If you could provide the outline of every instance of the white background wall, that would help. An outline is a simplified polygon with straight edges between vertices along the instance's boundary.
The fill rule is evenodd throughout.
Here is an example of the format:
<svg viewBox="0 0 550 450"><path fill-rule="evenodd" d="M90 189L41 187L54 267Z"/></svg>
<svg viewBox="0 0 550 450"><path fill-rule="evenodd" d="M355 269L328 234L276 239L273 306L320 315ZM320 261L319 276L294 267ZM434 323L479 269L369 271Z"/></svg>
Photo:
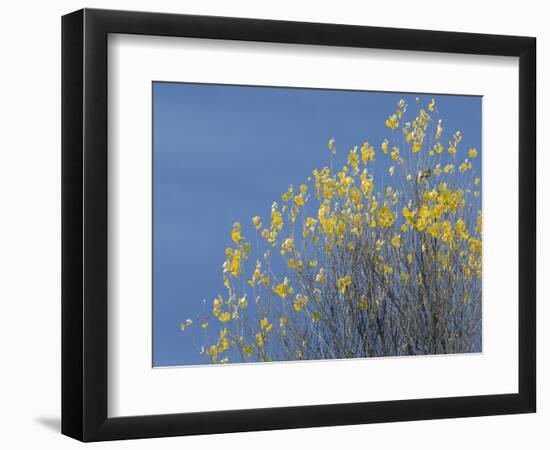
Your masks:
<svg viewBox="0 0 550 450"><path fill-rule="evenodd" d="M219 0L203 1L88 0L88 1L4 2L0 15L0 200L1 204L0 241L0 443L3 448L74 448L81 444L59 434L60 402L60 15L85 7L235 16L506 34L530 35L538 37L539 267L538 351L539 413L531 415L462 419L209 436L96 444L93 448L183 448L265 449L306 446L322 449L342 446L380 448L435 449L496 448L503 449L524 448L545 449L550 447L550 389L545 381L550 377L550 357L548 352L550 308L543 300L549 289L548 262L541 257L550 249L549 239L542 233L550 224L547 208L543 209L543 198L549 198L550 182L542 182L543 173L549 170L550 156L544 154L544 106L550 106L550 97L546 87L550 79L550 36L544 2L535 0L487 2L464 0L458 2L394 0L390 2L314 1L278 1Z"/></svg>

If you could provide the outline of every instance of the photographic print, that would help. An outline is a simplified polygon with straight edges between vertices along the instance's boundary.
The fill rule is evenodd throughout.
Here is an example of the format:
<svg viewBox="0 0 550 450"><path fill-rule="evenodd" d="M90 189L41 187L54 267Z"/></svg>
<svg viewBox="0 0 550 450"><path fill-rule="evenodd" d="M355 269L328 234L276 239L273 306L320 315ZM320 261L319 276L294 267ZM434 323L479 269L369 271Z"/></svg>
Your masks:
<svg viewBox="0 0 550 450"><path fill-rule="evenodd" d="M410 93L164 82L153 82L153 367L477 353L482 352L482 97L428 93Z"/></svg>

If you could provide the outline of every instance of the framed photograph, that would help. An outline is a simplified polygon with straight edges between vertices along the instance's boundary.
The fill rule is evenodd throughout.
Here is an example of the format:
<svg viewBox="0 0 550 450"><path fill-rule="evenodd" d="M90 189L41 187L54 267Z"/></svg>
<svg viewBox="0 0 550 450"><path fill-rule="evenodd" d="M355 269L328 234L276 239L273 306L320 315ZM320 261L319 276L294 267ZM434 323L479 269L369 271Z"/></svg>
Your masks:
<svg viewBox="0 0 550 450"><path fill-rule="evenodd" d="M536 38L311 23L84 9L62 17L62 260L62 433L83 441L93 441L536 412L536 285L535 281L536 187Z"/></svg>

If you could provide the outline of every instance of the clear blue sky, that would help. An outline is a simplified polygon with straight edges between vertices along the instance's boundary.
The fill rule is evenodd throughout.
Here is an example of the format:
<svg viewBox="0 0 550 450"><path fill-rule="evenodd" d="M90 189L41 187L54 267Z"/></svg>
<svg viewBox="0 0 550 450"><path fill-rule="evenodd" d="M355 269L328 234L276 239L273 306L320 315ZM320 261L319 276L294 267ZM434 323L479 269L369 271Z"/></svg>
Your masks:
<svg viewBox="0 0 550 450"><path fill-rule="evenodd" d="M334 136L339 150L335 167L343 165L349 148L368 140L378 150L381 142L389 134L384 122L402 97L416 113L415 96L425 105L434 97L444 121L444 139L459 128L463 133L462 149L474 147L481 151L481 97L277 88L154 82L153 89L154 232L153 237L153 366L183 365L205 363L199 354L200 332L191 328L182 334L179 323L204 312L203 299L209 306L217 293L224 292L221 270L225 249L230 243L229 231L234 222L242 222L245 236L251 234L250 218L256 215L267 217L273 202L292 184L296 186L305 181L313 168L328 165L327 141ZM387 175L387 165L379 158L374 168ZM479 172L481 155L473 161Z"/></svg>

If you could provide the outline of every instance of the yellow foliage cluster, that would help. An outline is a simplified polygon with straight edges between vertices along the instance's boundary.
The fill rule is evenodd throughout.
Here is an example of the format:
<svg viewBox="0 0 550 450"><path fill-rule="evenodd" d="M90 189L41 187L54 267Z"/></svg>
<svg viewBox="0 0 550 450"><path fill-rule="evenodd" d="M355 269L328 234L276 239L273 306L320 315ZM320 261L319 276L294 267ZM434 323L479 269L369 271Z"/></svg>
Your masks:
<svg viewBox="0 0 550 450"><path fill-rule="evenodd" d="M407 104L401 99L385 122L392 135L380 142L380 153L368 141L348 151L345 165L334 171L327 166L313 169L308 180L297 188L290 186L272 206L268 217L254 216L251 221L253 238L246 240L241 223L235 223L230 232L232 246L226 249L222 273L226 292L212 300L211 317L222 324L219 333L205 351L212 362L228 362L230 357L246 361L263 361L331 357L348 357L457 351L454 336L462 331L447 324L447 330L439 331L441 315L468 314L476 319L472 304L475 298L480 303L482 243L482 217L478 198L480 178L475 176L471 160L479 156L476 148L470 148L455 174L455 160L461 155L462 132L454 131L445 151L441 139L444 133L442 119L431 117L438 114L434 99L410 121L406 121ZM379 185L375 179L374 161L378 158L386 159L394 185ZM399 325L386 325L398 336L388 343L370 325L383 315ZM264 251L249 269L247 263L251 253L251 244ZM442 333L444 343L429 344L426 333ZM330 138L328 145L330 161L337 155L336 141ZM201 326L206 333L207 320ZM465 312L455 308L470 308Z"/></svg>

